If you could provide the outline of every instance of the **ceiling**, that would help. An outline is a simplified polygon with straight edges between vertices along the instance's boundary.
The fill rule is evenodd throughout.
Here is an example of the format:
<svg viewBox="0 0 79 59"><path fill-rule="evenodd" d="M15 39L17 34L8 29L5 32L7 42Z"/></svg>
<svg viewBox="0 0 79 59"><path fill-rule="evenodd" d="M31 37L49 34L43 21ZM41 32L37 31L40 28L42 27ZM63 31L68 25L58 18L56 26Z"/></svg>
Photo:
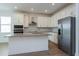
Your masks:
<svg viewBox="0 0 79 59"><path fill-rule="evenodd" d="M29 12L34 13L38 13L47 14L51 14L55 12L65 6L69 4L67 3L55 3L53 6L52 3L0 3L0 10L6 10L4 11L8 10L7 11L11 10L16 11L28 12L31 13ZM45 11L46 9L46 13ZM15 7L16 7L16 8L15 9Z"/></svg>

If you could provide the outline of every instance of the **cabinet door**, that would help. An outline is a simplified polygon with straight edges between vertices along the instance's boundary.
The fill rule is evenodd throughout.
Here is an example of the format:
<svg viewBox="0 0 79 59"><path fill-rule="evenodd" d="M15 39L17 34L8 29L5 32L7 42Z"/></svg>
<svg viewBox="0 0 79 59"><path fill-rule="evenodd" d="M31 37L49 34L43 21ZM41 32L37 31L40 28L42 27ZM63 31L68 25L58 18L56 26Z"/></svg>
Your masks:
<svg viewBox="0 0 79 59"><path fill-rule="evenodd" d="M15 23L13 24L18 25L23 25L23 23L24 15L19 13L16 13L14 16L14 17L15 22L14 20Z"/></svg>
<svg viewBox="0 0 79 59"><path fill-rule="evenodd" d="M51 27L51 18L49 16L47 19L47 23L48 25L46 26Z"/></svg>
<svg viewBox="0 0 79 59"><path fill-rule="evenodd" d="M51 27L57 27L58 23L57 16L52 16L50 21L51 25Z"/></svg>
<svg viewBox="0 0 79 59"><path fill-rule="evenodd" d="M37 20L38 26L39 27L49 27L50 26L49 23L50 25L49 21L50 23L49 17L38 17L38 22Z"/></svg>
<svg viewBox="0 0 79 59"><path fill-rule="evenodd" d="M48 27L48 23L49 25L47 17L44 17L43 22L43 27Z"/></svg>
<svg viewBox="0 0 79 59"><path fill-rule="evenodd" d="M24 15L23 14L19 14L18 17L18 25L23 25Z"/></svg>
<svg viewBox="0 0 79 59"><path fill-rule="evenodd" d="M17 14L14 14L14 18L13 22L14 20L14 25L18 25L18 19Z"/></svg>
<svg viewBox="0 0 79 59"><path fill-rule="evenodd" d="M42 20L44 20L40 17L38 17L37 22L37 27L42 27L42 22L43 24Z"/></svg>
<svg viewBox="0 0 79 59"><path fill-rule="evenodd" d="M54 27L54 22L53 15L50 20L50 27Z"/></svg>
<svg viewBox="0 0 79 59"><path fill-rule="evenodd" d="M26 14L24 17L24 27L28 27L29 25L29 18Z"/></svg>

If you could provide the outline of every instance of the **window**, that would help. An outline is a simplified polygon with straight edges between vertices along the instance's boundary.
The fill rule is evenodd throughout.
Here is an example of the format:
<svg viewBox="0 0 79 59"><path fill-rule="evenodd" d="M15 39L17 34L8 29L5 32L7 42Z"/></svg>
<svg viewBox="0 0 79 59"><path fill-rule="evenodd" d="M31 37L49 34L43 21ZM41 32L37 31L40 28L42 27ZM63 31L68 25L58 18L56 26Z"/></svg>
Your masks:
<svg viewBox="0 0 79 59"><path fill-rule="evenodd" d="M0 19L0 28L1 26L0 31L2 33L11 33L11 17L10 16L6 17L5 16L1 16Z"/></svg>

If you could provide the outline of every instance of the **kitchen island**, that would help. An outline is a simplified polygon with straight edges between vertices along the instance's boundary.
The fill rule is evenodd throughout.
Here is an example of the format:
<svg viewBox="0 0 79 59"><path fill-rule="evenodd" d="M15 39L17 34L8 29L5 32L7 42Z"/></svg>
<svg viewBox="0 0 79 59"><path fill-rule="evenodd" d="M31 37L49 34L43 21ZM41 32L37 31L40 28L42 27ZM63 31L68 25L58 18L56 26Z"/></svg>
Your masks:
<svg viewBox="0 0 79 59"><path fill-rule="evenodd" d="M46 33L26 33L20 34L16 34L9 36L9 55L13 55L17 54L26 53L32 52L43 51L48 50L48 36L49 34L45 32Z"/></svg>

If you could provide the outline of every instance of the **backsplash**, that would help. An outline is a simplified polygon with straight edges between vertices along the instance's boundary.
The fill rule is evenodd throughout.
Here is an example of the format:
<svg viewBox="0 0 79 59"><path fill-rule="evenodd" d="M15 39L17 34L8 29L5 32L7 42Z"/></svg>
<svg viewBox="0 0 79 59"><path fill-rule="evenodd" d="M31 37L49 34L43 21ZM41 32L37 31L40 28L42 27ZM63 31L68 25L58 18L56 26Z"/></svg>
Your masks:
<svg viewBox="0 0 79 59"><path fill-rule="evenodd" d="M29 32L34 32L39 31L38 28L34 27L28 27L24 28L24 33Z"/></svg>
<svg viewBox="0 0 79 59"><path fill-rule="evenodd" d="M56 32L57 33L58 31L57 27L25 27L24 29L24 33L29 32Z"/></svg>

